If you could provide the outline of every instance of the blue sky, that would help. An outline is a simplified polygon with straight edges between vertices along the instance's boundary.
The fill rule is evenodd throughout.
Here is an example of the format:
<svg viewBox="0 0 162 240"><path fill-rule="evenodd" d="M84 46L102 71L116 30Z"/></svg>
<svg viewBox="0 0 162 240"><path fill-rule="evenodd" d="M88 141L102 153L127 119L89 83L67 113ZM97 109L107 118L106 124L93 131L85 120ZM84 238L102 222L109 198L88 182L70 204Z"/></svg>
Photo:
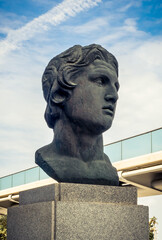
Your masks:
<svg viewBox="0 0 162 240"><path fill-rule="evenodd" d="M119 74L120 87L119 100L116 115L112 128L104 134L104 143L108 143L147 131L161 127L162 111L161 113L162 99L162 17L162 4L160 0L125 0L121 1L117 0L109 1L93 0L62 0L58 1L46 0L0 0L0 103L0 109L1 113L0 124L0 157L1 169L0 176L2 176L34 166L34 151L52 140L52 131L48 129L43 118L45 103L41 89L41 77L45 67L52 57L75 44L87 45L92 43L96 43L100 44L115 55L119 62L120 69Z"/></svg>
<svg viewBox="0 0 162 240"><path fill-rule="evenodd" d="M49 142L52 137L52 132L46 126L43 116L45 105L41 89L41 77L45 67L51 58L71 46L75 44L87 45L93 43L98 43L102 45L115 55L119 62L119 80L121 85L120 94L115 120L111 129L104 134L104 142L108 143L137 134L157 128L161 127L162 112L160 111L162 98L161 94L162 88L162 72L161 68L162 40L162 34L161 30L162 23L161 14L162 4L158 1L130 1L126 0L102 1L98 0L94 1L89 0L47 1L43 0L9 1L0 0L0 59L1 109L2 115L0 120L1 142L1 156L4 166L3 171L1 175L24 169L33 166L33 158L35 149ZM8 169L8 162L11 162L12 168Z"/></svg>

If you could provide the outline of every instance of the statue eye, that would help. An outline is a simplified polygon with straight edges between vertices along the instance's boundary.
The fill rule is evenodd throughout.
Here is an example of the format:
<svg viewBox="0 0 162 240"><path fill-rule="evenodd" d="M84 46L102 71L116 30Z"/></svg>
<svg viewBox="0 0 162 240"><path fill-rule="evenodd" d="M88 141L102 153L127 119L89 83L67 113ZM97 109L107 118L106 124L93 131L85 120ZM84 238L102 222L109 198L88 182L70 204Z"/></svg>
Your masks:
<svg viewBox="0 0 162 240"><path fill-rule="evenodd" d="M103 85L104 83L105 82L103 78L99 77L100 78L96 78L95 81L98 85Z"/></svg>

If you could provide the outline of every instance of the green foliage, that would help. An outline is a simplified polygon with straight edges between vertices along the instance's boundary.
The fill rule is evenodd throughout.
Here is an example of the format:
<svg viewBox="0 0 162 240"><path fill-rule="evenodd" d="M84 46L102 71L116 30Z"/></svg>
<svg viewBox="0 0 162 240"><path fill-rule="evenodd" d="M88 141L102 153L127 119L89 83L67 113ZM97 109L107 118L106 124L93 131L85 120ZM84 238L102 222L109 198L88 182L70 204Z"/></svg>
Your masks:
<svg viewBox="0 0 162 240"><path fill-rule="evenodd" d="M157 221L156 217L152 217L149 222L149 240L154 240L154 234L156 227Z"/></svg>
<svg viewBox="0 0 162 240"><path fill-rule="evenodd" d="M0 240L7 240L7 216L3 215L0 215Z"/></svg>

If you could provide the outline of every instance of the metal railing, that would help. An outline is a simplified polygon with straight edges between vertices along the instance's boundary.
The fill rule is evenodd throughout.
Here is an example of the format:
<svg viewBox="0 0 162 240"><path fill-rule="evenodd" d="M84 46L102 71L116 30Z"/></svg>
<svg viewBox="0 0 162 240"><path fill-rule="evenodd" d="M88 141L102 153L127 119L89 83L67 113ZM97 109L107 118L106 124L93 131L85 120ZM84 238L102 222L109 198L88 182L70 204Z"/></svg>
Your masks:
<svg viewBox="0 0 162 240"><path fill-rule="evenodd" d="M147 154L160 151L162 150L162 128L160 128L149 132L138 135L125 139L109 144L104 146L104 151L109 157L111 161L111 162L115 162L120 161L126 159L128 159Z"/></svg>
<svg viewBox="0 0 162 240"><path fill-rule="evenodd" d="M104 146L104 151L109 157L111 161L111 162L115 162L130 158L136 157L142 155L143 155L162 150L162 128L160 128L155 130L135 136L115 142ZM48 178L50 177L40 168L38 167L34 167L29 169L19 172L0 178L0 190L2 190L13 187Z"/></svg>

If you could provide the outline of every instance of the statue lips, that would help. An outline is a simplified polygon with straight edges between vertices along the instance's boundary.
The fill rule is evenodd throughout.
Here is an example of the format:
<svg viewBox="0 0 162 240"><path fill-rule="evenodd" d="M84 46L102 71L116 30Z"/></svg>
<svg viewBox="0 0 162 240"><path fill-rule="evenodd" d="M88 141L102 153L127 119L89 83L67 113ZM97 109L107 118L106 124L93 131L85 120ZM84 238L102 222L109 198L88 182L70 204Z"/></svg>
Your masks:
<svg viewBox="0 0 162 240"><path fill-rule="evenodd" d="M105 114L112 116L114 115L114 106L110 105L109 106L105 106L101 109L103 109Z"/></svg>

